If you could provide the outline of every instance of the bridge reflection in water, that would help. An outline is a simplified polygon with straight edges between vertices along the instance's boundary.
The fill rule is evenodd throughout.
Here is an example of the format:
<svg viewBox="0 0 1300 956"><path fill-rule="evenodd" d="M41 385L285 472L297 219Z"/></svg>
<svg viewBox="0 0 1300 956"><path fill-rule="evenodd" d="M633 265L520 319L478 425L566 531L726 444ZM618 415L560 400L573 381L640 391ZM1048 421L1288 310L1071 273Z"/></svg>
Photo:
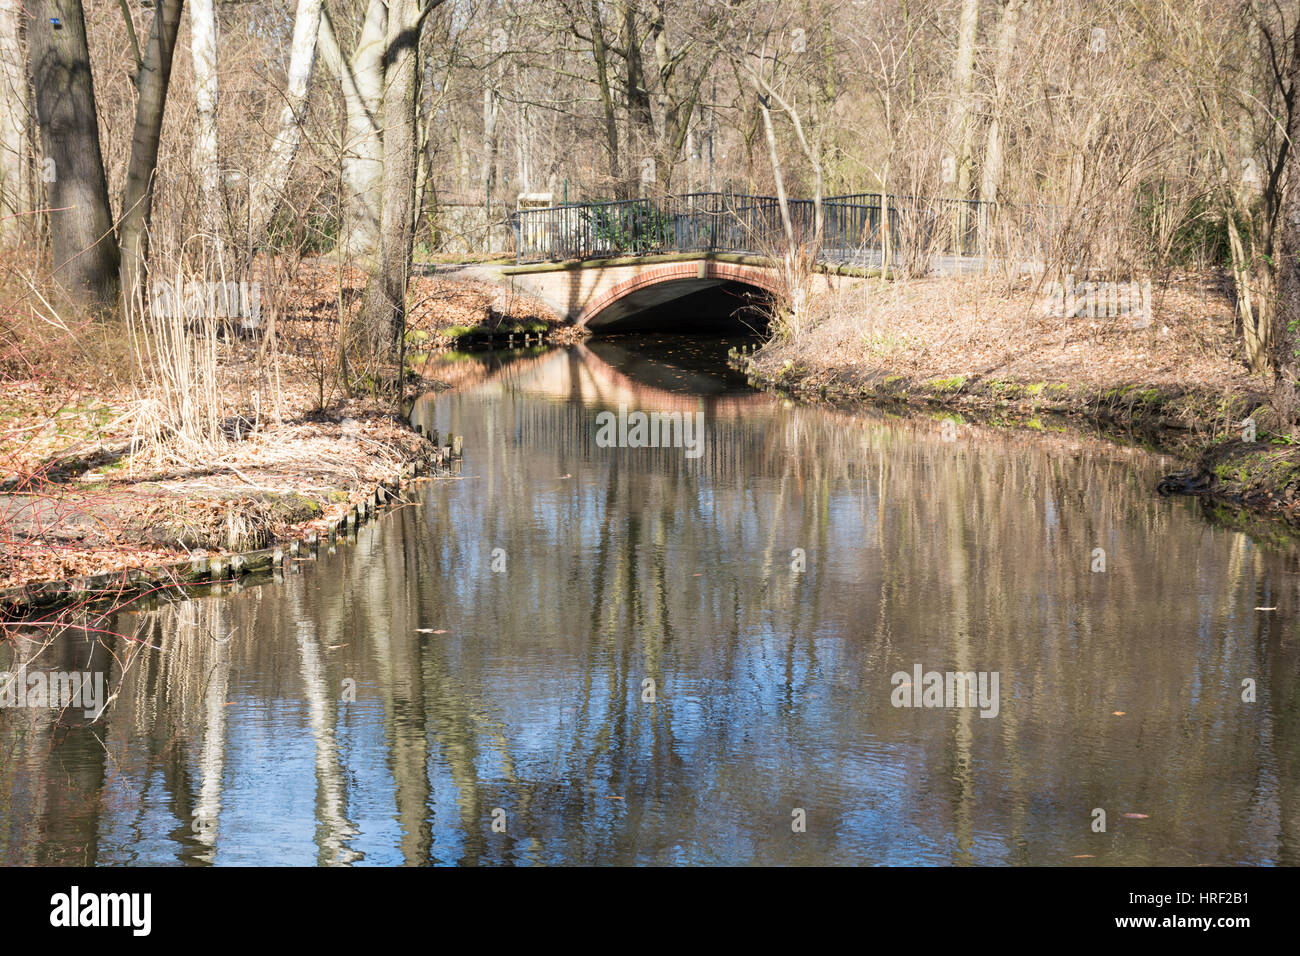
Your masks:
<svg viewBox="0 0 1300 956"><path fill-rule="evenodd" d="M1193 504L1150 494L1166 463L1080 436L965 431L948 443L937 422L793 406L749 392L695 341L664 349L620 340L518 361L420 405L421 422L467 435L464 479L423 485L416 502L364 527L355 541L269 586L229 586L189 603L141 608L93 625L124 637L65 636L48 647L42 630L0 653L0 667L104 667L118 696L98 724L43 711L0 710L0 858L9 863L293 863L764 862L1069 863L1084 853L1103 863L1300 862L1300 717L1286 691L1300 682L1295 614L1251 614L1254 605L1291 607L1297 558L1201 520ZM595 414L619 402L645 409L705 408L707 456L594 447ZM892 707L890 674L914 665L1001 672L1001 715ZM1240 704L1239 676L1261 675L1259 703ZM1090 832L1092 807L1113 809L1109 834ZM1105 575L1087 572L1099 541L1110 559ZM807 833L790 832L793 807L807 810ZM793 548L807 552L806 570L791 570ZM643 700L646 678L655 680L656 702Z"/></svg>

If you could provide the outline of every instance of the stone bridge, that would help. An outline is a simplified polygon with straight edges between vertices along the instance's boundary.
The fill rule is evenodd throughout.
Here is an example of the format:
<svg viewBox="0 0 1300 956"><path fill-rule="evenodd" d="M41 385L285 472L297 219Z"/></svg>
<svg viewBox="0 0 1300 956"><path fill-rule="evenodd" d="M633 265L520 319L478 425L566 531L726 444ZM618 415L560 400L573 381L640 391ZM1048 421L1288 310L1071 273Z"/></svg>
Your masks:
<svg viewBox="0 0 1300 956"><path fill-rule="evenodd" d="M780 292L780 275L770 261L759 257L718 254L686 253L675 255L645 256L508 267L500 270L500 281L512 291L536 296L574 325L611 330L641 315L658 314L665 324L677 324L683 315L663 307L675 305L692 314L702 310L696 307L708 300L714 306L731 302L733 311L761 304ZM861 278L827 271L814 273L811 291L816 292L844 283L857 283Z"/></svg>
<svg viewBox="0 0 1300 956"><path fill-rule="evenodd" d="M726 193L694 193L678 196L567 204L555 207L520 209L510 217L518 265L475 272L516 292L537 296L574 325L611 331L623 327L679 329L685 322L699 330L721 322L762 320L761 306L781 294L780 249L796 249L815 258L817 267L803 291L812 294L900 268L950 274L983 271L999 251L1008 263L1021 256L1038 257L1047 246L1052 219L1042 209L1006 207L975 201L866 193L829 197L819 201Z"/></svg>

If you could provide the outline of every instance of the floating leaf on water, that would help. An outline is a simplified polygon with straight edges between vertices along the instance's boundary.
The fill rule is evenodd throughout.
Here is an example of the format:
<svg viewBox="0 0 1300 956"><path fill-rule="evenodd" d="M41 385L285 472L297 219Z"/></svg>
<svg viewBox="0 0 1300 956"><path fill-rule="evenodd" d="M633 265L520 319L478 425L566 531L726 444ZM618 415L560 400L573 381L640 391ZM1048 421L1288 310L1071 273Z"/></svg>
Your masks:
<svg viewBox="0 0 1300 956"><path fill-rule="evenodd" d="M1150 815L1141 813L1125 813L1121 816L1128 819L1148 819Z"/></svg>
<svg viewBox="0 0 1300 956"><path fill-rule="evenodd" d="M1126 712L1117 710L1117 711L1112 712L1112 716L1125 716Z"/></svg>

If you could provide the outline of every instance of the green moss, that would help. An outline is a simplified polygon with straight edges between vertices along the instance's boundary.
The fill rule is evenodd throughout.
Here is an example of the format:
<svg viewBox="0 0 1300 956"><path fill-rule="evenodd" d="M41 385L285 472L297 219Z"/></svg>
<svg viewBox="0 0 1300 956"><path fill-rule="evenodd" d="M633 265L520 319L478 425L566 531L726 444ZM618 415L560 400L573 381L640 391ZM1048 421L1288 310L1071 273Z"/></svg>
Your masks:
<svg viewBox="0 0 1300 956"><path fill-rule="evenodd" d="M1043 381L1026 386L1025 389L1026 394L1035 397L1040 396L1046 385Z"/></svg>
<svg viewBox="0 0 1300 956"><path fill-rule="evenodd" d="M1231 455L1213 465L1211 471L1219 481L1238 492L1268 491L1281 494L1291 485L1300 485L1300 463L1293 454L1268 451L1253 451Z"/></svg>
<svg viewBox="0 0 1300 956"><path fill-rule="evenodd" d="M933 379L926 383L930 386L933 390L943 392L960 390L964 385L966 380L964 376L955 376L950 378L939 378Z"/></svg>

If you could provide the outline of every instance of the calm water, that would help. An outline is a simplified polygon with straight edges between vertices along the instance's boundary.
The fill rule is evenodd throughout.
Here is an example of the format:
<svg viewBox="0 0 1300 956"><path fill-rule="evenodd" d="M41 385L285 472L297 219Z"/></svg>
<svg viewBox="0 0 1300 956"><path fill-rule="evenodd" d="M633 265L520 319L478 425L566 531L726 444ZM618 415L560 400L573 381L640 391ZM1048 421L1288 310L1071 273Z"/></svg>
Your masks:
<svg viewBox="0 0 1300 956"><path fill-rule="evenodd" d="M1151 489L1170 462L1074 434L958 428L954 438L936 420L804 408L751 391L720 365L728 343L621 339L514 361L468 359L453 364L458 386L417 406L420 421L466 435L463 478L420 485L411 502L282 576L90 622L103 633L29 634L0 652L3 670L105 672L112 701L99 721L42 708L0 709L0 861L10 864L667 863L1199 864L1300 862L1300 662L1296 557L1206 521L1194 501L1157 499ZM705 413L703 450L601 448L596 414L619 408ZM892 674L922 670L998 673L997 716L967 707L894 707ZM1106 811L1106 832L1093 832L1095 808ZM1242 701L1243 680L1255 681L1256 701Z"/></svg>

